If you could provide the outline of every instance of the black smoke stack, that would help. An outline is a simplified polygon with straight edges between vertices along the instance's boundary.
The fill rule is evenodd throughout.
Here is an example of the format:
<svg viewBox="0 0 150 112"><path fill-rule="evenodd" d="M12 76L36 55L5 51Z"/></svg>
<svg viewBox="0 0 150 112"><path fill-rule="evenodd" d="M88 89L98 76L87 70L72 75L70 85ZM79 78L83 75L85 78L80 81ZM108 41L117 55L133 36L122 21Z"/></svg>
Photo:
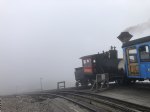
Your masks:
<svg viewBox="0 0 150 112"><path fill-rule="evenodd" d="M117 38L123 43L125 43L129 41L133 36L128 32L122 32Z"/></svg>

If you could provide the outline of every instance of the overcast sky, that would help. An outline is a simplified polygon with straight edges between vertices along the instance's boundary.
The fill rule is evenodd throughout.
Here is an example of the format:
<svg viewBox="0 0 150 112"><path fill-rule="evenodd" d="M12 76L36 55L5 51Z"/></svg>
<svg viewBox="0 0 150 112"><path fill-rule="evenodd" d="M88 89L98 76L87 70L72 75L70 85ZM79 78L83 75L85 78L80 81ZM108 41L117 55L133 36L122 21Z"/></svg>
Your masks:
<svg viewBox="0 0 150 112"><path fill-rule="evenodd" d="M16 93L16 87L18 92L40 89L40 77L44 78L43 79L43 83L44 89L49 89L56 88L56 82L59 81L65 80L68 86L73 85L75 81L74 76L74 68L82 65L79 59L81 56L109 50L111 45L115 45L119 51L119 55L121 58L122 54L121 43L116 37L123 31L128 27L136 25L144 22L150 19L150 0L0 0L0 94L11 93ZM150 35L150 33L146 33L140 34L135 35L134 39L144 36Z"/></svg>

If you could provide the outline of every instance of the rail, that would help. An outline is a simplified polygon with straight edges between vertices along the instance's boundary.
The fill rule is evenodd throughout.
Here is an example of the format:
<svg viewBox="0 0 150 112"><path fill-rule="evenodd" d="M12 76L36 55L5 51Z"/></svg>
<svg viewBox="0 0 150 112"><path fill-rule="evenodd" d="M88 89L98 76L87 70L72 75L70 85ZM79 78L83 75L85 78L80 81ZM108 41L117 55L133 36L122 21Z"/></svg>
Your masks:
<svg viewBox="0 0 150 112"><path fill-rule="evenodd" d="M68 97L66 97L62 95L55 94L49 93L39 93L35 94L27 94L30 95L38 95L43 97L45 96L43 95L47 95L45 97L48 98L50 97L48 96L53 96L61 98L69 101L82 107L90 111L91 112L107 112L107 111L101 108L97 107L93 105L91 105L85 102L79 101L76 100Z"/></svg>
<svg viewBox="0 0 150 112"><path fill-rule="evenodd" d="M142 105L136 104L129 102L113 98L108 97L93 93L86 92L76 91L61 91L58 93L64 94L68 94L84 98L95 101L101 103L108 105L112 107L117 108L123 111L134 112L150 112L150 107L147 107Z"/></svg>

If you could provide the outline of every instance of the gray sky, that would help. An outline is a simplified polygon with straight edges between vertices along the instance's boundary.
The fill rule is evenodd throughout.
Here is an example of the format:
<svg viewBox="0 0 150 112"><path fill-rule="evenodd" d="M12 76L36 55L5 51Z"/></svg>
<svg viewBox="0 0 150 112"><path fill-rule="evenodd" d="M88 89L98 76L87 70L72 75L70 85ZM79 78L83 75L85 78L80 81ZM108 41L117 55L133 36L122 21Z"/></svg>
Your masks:
<svg viewBox="0 0 150 112"><path fill-rule="evenodd" d="M121 42L115 38L128 27L148 21L150 18L150 0L0 0L0 94L11 93L16 92L16 85L19 92L30 90L38 90L40 87L40 77L43 77L43 85L45 89L51 89L56 87L56 82L64 80L67 81L68 86L73 85L75 81L74 78L74 68L79 66L82 64L78 58L84 55L100 52L104 50L108 50L110 47L110 45L115 45L119 51L119 55L122 56ZM146 35L150 35L148 32L143 33L135 35L134 39Z"/></svg>

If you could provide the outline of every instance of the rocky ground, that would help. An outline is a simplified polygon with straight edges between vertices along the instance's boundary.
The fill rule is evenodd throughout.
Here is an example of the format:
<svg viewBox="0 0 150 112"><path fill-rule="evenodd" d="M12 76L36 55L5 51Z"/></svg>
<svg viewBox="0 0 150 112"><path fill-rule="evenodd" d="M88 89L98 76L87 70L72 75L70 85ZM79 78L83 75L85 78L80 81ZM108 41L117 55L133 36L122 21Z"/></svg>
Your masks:
<svg viewBox="0 0 150 112"><path fill-rule="evenodd" d="M48 99L42 100L37 99L30 96L14 96L12 97L8 97L2 98L2 112L87 112L87 110L85 110L76 105L74 105L74 104L67 101L63 99L59 98Z"/></svg>

